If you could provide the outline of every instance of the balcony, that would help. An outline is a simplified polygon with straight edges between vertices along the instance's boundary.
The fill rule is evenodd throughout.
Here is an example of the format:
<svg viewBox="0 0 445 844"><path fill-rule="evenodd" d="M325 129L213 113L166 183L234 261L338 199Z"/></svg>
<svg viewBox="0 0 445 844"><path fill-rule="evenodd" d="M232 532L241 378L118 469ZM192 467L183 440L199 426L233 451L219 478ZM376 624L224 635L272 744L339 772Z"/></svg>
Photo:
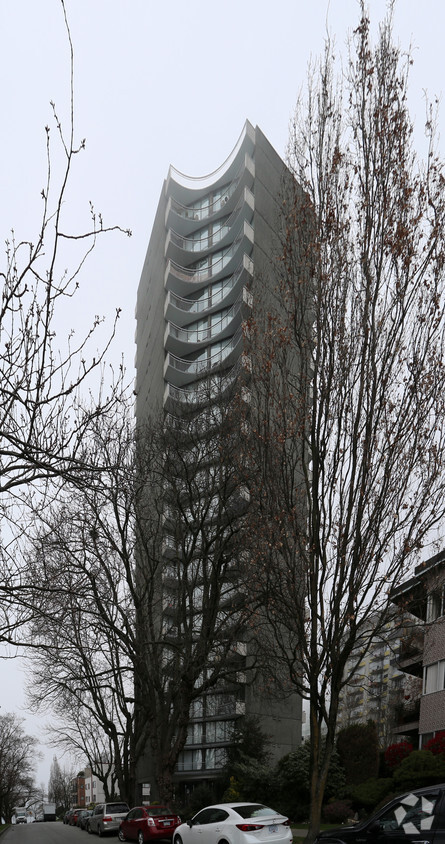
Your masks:
<svg viewBox="0 0 445 844"><path fill-rule="evenodd" d="M424 640L424 631L421 629L417 629L402 640L400 650L398 657L398 667L404 672L419 677L423 677L423 662Z"/></svg>
<svg viewBox="0 0 445 844"><path fill-rule="evenodd" d="M245 253L249 255L253 249L254 239L253 227L246 221L244 221L232 244L225 249L215 258L216 253L211 254L207 263L199 267L184 267L169 259L165 272L164 285L167 290L173 290L176 295L181 296L181 294L190 295L193 286L203 286L211 280L216 280L224 274L228 275L234 273L241 261L241 256Z"/></svg>
<svg viewBox="0 0 445 844"><path fill-rule="evenodd" d="M222 312L219 319L215 318L207 320L209 325L205 326L206 318L201 322L205 322L203 328L181 327L170 322L167 324L164 337L164 346L167 351L179 357L191 354L198 351L213 341L220 341L233 335L239 328L242 322L249 316L251 307L251 297L248 291L244 289L239 299L226 312Z"/></svg>
<svg viewBox="0 0 445 844"><path fill-rule="evenodd" d="M224 347L212 356L202 357L196 360L179 358L171 353L167 354L164 366L164 378L176 387L180 387L223 365L229 365L234 363L241 353L243 338L242 328L240 326L236 333L228 339Z"/></svg>
<svg viewBox="0 0 445 844"><path fill-rule="evenodd" d="M196 320L197 316L207 313L211 313L218 308L230 306L239 296L239 290L245 287L249 287L253 277L253 262L248 255L244 254L240 263L231 275L227 278L215 289L209 286L199 298L182 297L171 291L167 292L164 310L164 315L167 320L181 327L186 325L192 321Z"/></svg>
<svg viewBox="0 0 445 844"><path fill-rule="evenodd" d="M174 414L180 410L188 412L190 411L194 412L202 407L214 401L222 400L227 392L233 387L242 370L242 364L238 361L224 376L216 372L214 376L196 382L192 389L186 389L177 387L167 383L164 393L163 403L164 409Z"/></svg>
<svg viewBox="0 0 445 844"><path fill-rule="evenodd" d="M190 256L209 251L219 245L223 246L232 239L233 233L240 226L242 221L252 222L254 207L254 194L245 186L234 210L224 219L220 226L216 220L212 226L212 230L209 234L209 225L202 229L202 237L198 238L192 235L186 236L171 229L168 232L165 244L165 257L180 262Z"/></svg>
<svg viewBox="0 0 445 844"><path fill-rule="evenodd" d="M411 730L418 727L420 711L420 704L421 698L419 697L413 699L405 700L395 707L395 715L397 726L397 732L402 734L408 730Z"/></svg>
<svg viewBox="0 0 445 844"><path fill-rule="evenodd" d="M186 236L197 229L205 221L211 222L223 215L232 213L236 206L246 187L251 191L253 190L255 175L255 167L253 159L249 153L245 152L234 176L217 191L219 195L215 196L216 182L210 191L208 187L206 193L192 188L178 188L178 184L166 185L167 192L175 193L175 197L170 196L167 202L165 217L165 225L168 230L173 229L179 234Z"/></svg>

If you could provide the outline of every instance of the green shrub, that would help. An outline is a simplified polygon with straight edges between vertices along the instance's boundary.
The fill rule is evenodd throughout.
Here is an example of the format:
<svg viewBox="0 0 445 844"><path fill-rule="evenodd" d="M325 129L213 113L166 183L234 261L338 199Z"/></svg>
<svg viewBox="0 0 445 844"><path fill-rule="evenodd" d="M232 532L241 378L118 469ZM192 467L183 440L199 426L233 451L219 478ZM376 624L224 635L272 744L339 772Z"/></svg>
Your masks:
<svg viewBox="0 0 445 844"><path fill-rule="evenodd" d="M391 792L394 787L394 783L392 778L381 778L373 777L351 789L351 794L355 808L364 808L368 813L372 810Z"/></svg>
<svg viewBox="0 0 445 844"><path fill-rule="evenodd" d="M307 740L296 750L286 755L277 763L270 781L271 788L265 802L272 804L274 808L281 811L293 820L306 820L309 814L310 792L310 778L309 774L310 762L310 744ZM345 777L343 768L339 760L338 752L334 751L329 770L325 794L325 800L342 799L345 795Z"/></svg>
<svg viewBox="0 0 445 844"><path fill-rule="evenodd" d="M330 823L337 823L342 824L352 816L352 800L335 800L324 806L322 812L325 822Z"/></svg>
<svg viewBox="0 0 445 844"><path fill-rule="evenodd" d="M424 786L445 781L445 759L441 756L436 756L429 750L414 751L403 760L395 770L393 775L394 785L402 791Z"/></svg>
<svg viewBox="0 0 445 844"><path fill-rule="evenodd" d="M337 739L337 750L346 775L346 784L355 785L378 775L379 763L379 750L377 730L374 722L370 721L366 724L353 724L339 731Z"/></svg>

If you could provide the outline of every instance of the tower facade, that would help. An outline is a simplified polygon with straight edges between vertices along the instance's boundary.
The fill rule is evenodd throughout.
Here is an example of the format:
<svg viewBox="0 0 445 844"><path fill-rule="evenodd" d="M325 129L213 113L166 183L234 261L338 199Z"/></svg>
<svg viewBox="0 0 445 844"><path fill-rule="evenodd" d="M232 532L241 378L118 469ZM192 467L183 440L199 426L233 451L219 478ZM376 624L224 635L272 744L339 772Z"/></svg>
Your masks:
<svg viewBox="0 0 445 844"><path fill-rule="evenodd" d="M289 174L283 162L260 130L247 122L231 155L217 171L203 178L188 178L171 167L162 190L138 291L136 314L136 418L139 425L163 412L178 417L187 409L202 407L209 401L212 373L217 373L218 385L236 379L245 357L243 323L251 310L256 277L261 277L263 290L274 284L275 259L279 248L280 199L284 181ZM301 701L294 696L280 700L272 695L267 697L240 674L241 694L223 698L215 690L192 708L186 745L178 761L177 781L192 782L215 779L225 764L225 753L238 717L253 714L259 718L263 732L270 736L270 748L274 761L296 748L301 740ZM141 782L149 778L142 765Z"/></svg>

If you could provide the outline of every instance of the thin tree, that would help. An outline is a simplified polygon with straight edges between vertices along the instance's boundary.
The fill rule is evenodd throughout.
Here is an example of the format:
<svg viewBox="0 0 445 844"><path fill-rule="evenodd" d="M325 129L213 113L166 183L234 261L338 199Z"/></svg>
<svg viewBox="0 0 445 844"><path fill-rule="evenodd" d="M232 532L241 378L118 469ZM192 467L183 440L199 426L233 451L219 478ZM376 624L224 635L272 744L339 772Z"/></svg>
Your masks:
<svg viewBox="0 0 445 844"><path fill-rule="evenodd" d="M73 772L65 768L61 768L57 756L53 756L53 758L50 769L50 775L47 788L48 800L56 803L56 814L67 811L70 806L71 796L71 782L73 778Z"/></svg>
<svg viewBox="0 0 445 844"><path fill-rule="evenodd" d="M295 188L283 197L283 245L280 257L281 279L266 313L252 318L247 325L253 373L243 459L251 464L251 544L257 594L264 599L264 649L270 643L270 671L280 664L288 684L309 701L311 738L310 841L317 832L335 735L340 692L357 669L353 661L345 674L347 662L365 631L370 642L385 629L391 587L399 582L445 516L445 361L444 336L445 199L443 166L435 151L433 116L425 124L429 146L426 162L419 165L412 144L413 130L407 107L408 74L411 58L393 44L391 15L380 27L377 43L373 47L364 3L361 20L349 44L349 56L340 84L331 43L310 79L307 99L298 103L289 146L289 165L295 177Z"/></svg>
<svg viewBox="0 0 445 844"><path fill-rule="evenodd" d="M3 533L2 552L5 574L2 591L8 599L8 588L14 576L13 554L8 553L11 536L22 519L18 508L26 494L44 495L50 480L81 471L79 447L91 417L105 411L115 400L121 386L122 372L113 377L109 386L104 385L105 357L113 339L118 312L108 337L100 350L91 346L102 318L92 315L90 328L78 338L72 330L62 344L58 343L57 324L68 300L80 295L78 291L81 272L100 235L108 231L121 230L118 226L107 227L91 205L88 210L89 222L84 230L72 232L65 225L73 169L77 156L85 147L85 140L77 142L74 121L74 55L64 0L59 0L66 27L70 72L68 124L64 127L52 102L55 133L62 156L62 166L54 167L52 130L46 126L47 171L42 192L42 211L33 240L19 240L13 231L6 245L5 259L0 270L1 293L0 314L0 484ZM81 387L94 390L94 397L89 406L78 404ZM6 619L3 626L7 638L8 630Z"/></svg>
<svg viewBox="0 0 445 844"><path fill-rule="evenodd" d="M4 817L6 821L10 822L15 806L22 806L35 795L34 782L35 765L38 756L36 739L25 734L21 721L14 713L6 713L0 716L0 817Z"/></svg>
<svg viewBox="0 0 445 844"><path fill-rule="evenodd" d="M37 617L32 628L36 665L32 694L33 703L50 702L58 714L72 721L77 708L112 742L113 765L121 798L136 801L136 765L146 749L154 763L151 778L161 800L171 800L173 773L186 739L192 704L214 688L224 689L235 710L234 692L228 686L245 664L244 648L239 647L251 609L242 586L242 533L246 501L240 475L235 468L234 454L238 445L229 410L220 404L207 412L204 437L202 416L185 419L161 423L134 433L131 423L117 413L98 417L85 445L91 468L76 485L68 482L52 507L38 513L32 548L25 557L29 580L23 596Z"/></svg>

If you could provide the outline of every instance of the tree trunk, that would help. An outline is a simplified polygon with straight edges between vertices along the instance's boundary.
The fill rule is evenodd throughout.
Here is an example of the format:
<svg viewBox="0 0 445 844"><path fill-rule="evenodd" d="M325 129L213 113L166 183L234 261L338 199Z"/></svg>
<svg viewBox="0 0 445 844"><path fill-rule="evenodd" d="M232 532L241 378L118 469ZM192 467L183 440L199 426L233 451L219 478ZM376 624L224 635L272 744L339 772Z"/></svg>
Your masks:
<svg viewBox="0 0 445 844"><path fill-rule="evenodd" d="M310 801L309 827L306 839L307 844L312 844L320 830L321 814L328 773L334 745L334 734L329 729L323 741L321 725L317 717L317 706L311 702L310 709L311 743Z"/></svg>

